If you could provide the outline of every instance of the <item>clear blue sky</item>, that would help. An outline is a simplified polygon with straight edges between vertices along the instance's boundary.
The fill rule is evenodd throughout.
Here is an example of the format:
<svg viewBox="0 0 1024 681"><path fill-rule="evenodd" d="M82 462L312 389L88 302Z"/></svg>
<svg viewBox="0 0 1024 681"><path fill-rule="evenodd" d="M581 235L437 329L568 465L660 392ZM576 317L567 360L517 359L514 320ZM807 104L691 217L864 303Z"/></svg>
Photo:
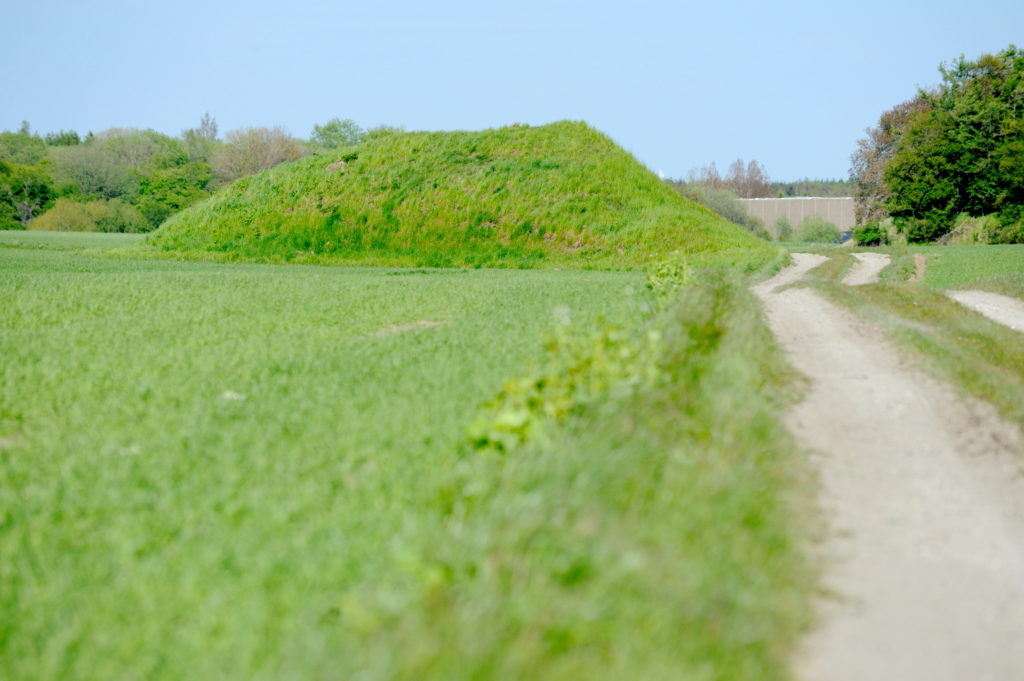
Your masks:
<svg viewBox="0 0 1024 681"><path fill-rule="evenodd" d="M24 119L38 132L72 128L82 133L113 127L152 128L175 136L209 110L223 132L237 127L280 124L304 139L314 125L336 116L368 126L391 124L413 129L477 129L519 122L537 124L563 119L585 120L611 136L651 168L674 178L714 160L722 171L737 157L762 161L773 180L845 177L855 141L882 111L939 81L938 65L962 54L972 57L1024 41L1024 4L1021 0L812 2L571 2L525 0L496 3L443 0L374 2L192 2L65 2L4 2L4 58L0 67L0 129L15 130Z"/></svg>

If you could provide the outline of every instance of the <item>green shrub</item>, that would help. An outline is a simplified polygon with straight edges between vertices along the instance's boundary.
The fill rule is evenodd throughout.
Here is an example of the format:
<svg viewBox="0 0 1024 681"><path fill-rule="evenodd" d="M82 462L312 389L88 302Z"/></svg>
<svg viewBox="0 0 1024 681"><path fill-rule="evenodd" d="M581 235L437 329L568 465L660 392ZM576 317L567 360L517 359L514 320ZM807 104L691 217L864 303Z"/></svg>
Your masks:
<svg viewBox="0 0 1024 681"><path fill-rule="evenodd" d="M1000 244L1024 244L1024 206L1012 205L1003 208L997 216L998 227L992 237L991 243Z"/></svg>
<svg viewBox="0 0 1024 681"><path fill-rule="evenodd" d="M962 212L954 221L953 228L939 239L938 243L945 245L960 245L987 244L991 243L994 236L999 229L999 222L996 216L988 216L974 217Z"/></svg>
<svg viewBox="0 0 1024 681"><path fill-rule="evenodd" d="M786 216L780 216L775 222L777 237L778 241L791 241L793 236L793 228L790 222Z"/></svg>
<svg viewBox="0 0 1024 681"><path fill-rule="evenodd" d="M886 244L886 234L877 221L872 221L865 225L854 229L853 236L857 244L861 246L876 246Z"/></svg>
<svg viewBox="0 0 1024 681"><path fill-rule="evenodd" d="M944 213L935 213L923 218L905 217L897 218L896 223L899 229L910 243L925 243L935 241L943 237L951 231L952 224Z"/></svg>
<svg viewBox="0 0 1024 681"><path fill-rule="evenodd" d="M840 237L840 231L836 225L829 221L823 218L815 216L809 216L804 218L796 230L795 235L795 240L799 242L830 243L835 243L839 241Z"/></svg>
<svg viewBox="0 0 1024 681"><path fill-rule="evenodd" d="M45 231L121 232L126 233L135 233L148 231L149 225L136 208L117 199L107 200L99 200L83 203L62 198L57 200L53 208L29 222L29 229Z"/></svg>

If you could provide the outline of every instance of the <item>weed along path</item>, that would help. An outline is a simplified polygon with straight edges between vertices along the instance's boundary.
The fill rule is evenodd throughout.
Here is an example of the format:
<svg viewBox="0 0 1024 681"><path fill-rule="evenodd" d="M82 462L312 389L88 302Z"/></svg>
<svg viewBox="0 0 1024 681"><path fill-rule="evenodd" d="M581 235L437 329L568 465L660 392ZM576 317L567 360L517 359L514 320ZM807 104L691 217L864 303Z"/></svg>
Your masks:
<svg viewBox="0 0 1024 681"><path fill-rule="evenodd" d="M946 292L952 298L961 304L976 311L992 320L1018 331L1024 332L1024 301L1008 296L986 291L968 290L955 290Z"/></svg>
<svg viewBox="0 0 1024 681"><path fill-rule="evenodd" d="M877 253L854 253L853 256L857 261L844 278L843 283L847 285L864 285L878 282L880 272L889 264L891 259L889 255Z"/></svg>
<svg viewBox="0 0 1024 681"><path fill-rule="evenodd" d="M819 605L820 620L796 663L797 676L804 681L887 679L940 681L1024 678L1024 488L1019 454L1023 441L1017 428L1000 420L991 406L959 397L951 388L915 369L875 328L804 287L775 292L777 286L797 281L825 257L795 253L796 264L753 289L763 302L767 319L793 365L811 379L803 400L788 414L788 424L800 442L812 451L821 482L821 505L828 523L822 546L825 585L832 594Z"/></svg>

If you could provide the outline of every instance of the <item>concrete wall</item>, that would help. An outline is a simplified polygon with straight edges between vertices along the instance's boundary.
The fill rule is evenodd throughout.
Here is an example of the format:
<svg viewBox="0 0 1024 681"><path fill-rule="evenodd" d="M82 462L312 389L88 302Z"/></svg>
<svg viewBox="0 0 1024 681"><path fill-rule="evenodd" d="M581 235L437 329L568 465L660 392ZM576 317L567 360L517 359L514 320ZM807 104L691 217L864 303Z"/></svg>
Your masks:
<svg viewBox="0 0 1024 681"><path fill-rule="evenodd" d="M841 231L851 230L855 226L854 201L853 197L831 197L827 198L805 197L791 197L772 199L741 199L749 214L762 220L766 229L776 238L778 230L775 223L779 217L784 216L795 229L805 217L814 216L821 217L836 225Z"/></svg>

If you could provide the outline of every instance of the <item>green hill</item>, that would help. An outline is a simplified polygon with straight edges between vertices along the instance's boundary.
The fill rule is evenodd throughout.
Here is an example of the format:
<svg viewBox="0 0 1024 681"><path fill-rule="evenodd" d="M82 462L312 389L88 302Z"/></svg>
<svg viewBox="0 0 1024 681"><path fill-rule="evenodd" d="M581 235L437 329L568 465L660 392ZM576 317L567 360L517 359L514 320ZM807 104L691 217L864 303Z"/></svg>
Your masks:
<svg viewBox="0 0 1024 681"><path fill-rule="evenodd" d="M376 264L398 266L544 266L628 268L662 259L674 251L742 263L761 262L772 249L710 211L683 198L603 134L580 122L560 122L538 127L514 126L477 132L397 133L370 139L356 146L304 158L242 180L170 219L148 241L157 248L194 254L219 252L226 259Z"/></svg>

